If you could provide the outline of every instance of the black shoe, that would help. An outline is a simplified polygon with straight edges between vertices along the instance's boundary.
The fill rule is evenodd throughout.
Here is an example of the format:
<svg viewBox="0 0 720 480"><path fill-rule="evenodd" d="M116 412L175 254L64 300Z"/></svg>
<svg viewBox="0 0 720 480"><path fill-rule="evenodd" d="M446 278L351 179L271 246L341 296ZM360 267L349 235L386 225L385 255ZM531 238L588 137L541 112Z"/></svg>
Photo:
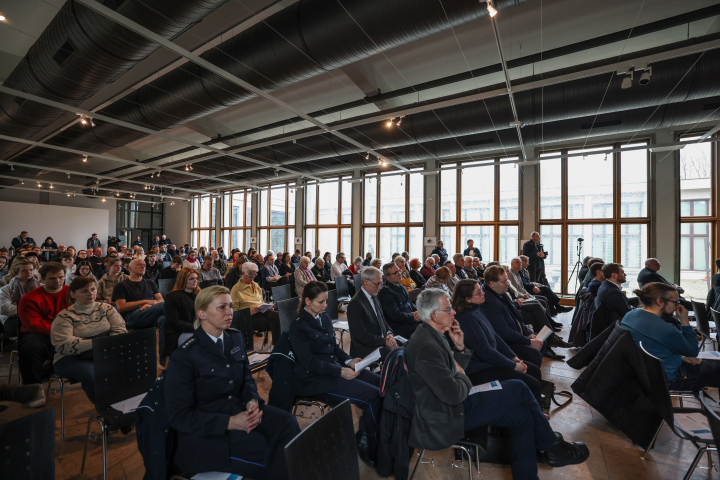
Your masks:
<svg viewBox="0 0 720 480"><path fill-rule="evenodd" d="M551 325L555 328L562 328L565 326L562 323L551 321Z"/></svg>
<svg viewBox="0 0 720 480"><path fill-rule="evenodd" d="M543 459L544 463L554 468L561 467L568 465L579 464L585 462L589 456L589 449L581 442L577 442L569 443L563 440L554 445L549 451L543 452Z"/></svg>
<svg viewBox="0 0 720 480"><path fill-rule="evenodd" d="M548 338L548 346L553 347L566 348L570 348L574 347L574 343L565 342L562 338L555 334L552 335L552 336Z"/></svg>
<svg viewBox="0 0 720 480"><path fill-rule="evenodd" d="M122 427L120 428L120 432L124 435L128 435L135 427L134 423L127 426Z"/></svg>
<svg viewBox="0 0 720 480"><path fill-rule="evenodd" d="M569 312L573 310L573 307L567 306L567 307L559 305L556 308L559 313L565 313Z"/></svg>
<svg viewBox="0 0 720 480"><path fill-rule="evenodd" d="M359 458L367 465L375 470L376 464L376 460L369 450L367 437L366 433L362 430L358 430L356 434L356 442L358 454Z"/></svg>
<svg viewBox="0 0 720 480"><path fill-rule="evenodd" d="M560 355L554 352L551 348L547 348L546 352L542 355L544 356L551 359L556 360L564 360L565 356L564 355Z"/></svg>

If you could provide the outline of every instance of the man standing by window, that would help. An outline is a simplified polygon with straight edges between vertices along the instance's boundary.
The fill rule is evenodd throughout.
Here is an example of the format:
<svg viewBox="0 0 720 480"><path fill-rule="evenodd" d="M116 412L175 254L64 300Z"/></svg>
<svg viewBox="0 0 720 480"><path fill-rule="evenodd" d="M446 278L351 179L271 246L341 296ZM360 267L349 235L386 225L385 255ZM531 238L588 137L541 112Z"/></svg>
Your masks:
<svg viewBox="0 0 720 480"><path fill-rule="evenodd" d="M537 282L546 284L548 283L541 280L545 277L544 261L546 257L546 252L543 251L543 246L539 243L540 239L539 232L536 231L531 233L531 240L527 241L523 246L523 255L527 256L529 260L528 271L532 282Z"/></svg>

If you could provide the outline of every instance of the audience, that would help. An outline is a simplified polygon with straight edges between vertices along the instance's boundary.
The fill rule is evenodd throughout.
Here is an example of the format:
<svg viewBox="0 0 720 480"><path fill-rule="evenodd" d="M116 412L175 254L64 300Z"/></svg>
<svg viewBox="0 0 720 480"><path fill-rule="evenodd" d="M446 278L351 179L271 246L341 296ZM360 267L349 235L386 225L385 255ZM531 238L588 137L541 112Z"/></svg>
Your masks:
<svg viewBox="0 0 720 480"><path fill-rule="evenodd" d="M451 295L451 292L448 286L448 280L450 279L451 271L446 267L440 267L435 271L435 275L429 278L425 285L425 289L440 289L449 295Z"/></svg>
<svg viewBox="0 0 720 480"><path fill-rule="evenodd" d="M247 262L247 258L243 255L238 255L238 259L233 262L232 266L229 270L224 280L224 286L228 288L231 292L235 285L242 277L242 272L241 268L243 264Z"/></svg>
<svg viewBox="0 0 720 480"><path fill-rule="evenodd" d="M612 324L619 320L622 320L626 313L633 309L622 289L622 285L626 280L626 276L622 265L615 263L607 263L602 268L602 273L606 280L598 289L594 302L595 310L601 306L605 308L607 314L608 324Z"/></svg>
<svg viewBox="0 0 720 480"><path fill-rule="evenodd" d="M317 258L315 261L315 264L311 269L315 281L320 281L326 284L331 281L330 274L329 270L324 268L325 264L324 260L321 258Z"/></svg>
<svg viewBox="0 0 720 480"><path fill-rule="evenodd" d="M101 248L103 246L102 245L96 233L93 233L91 237L87 240L87 244L86 245L87 249Z"/></svg>
<svg viewBox="0 0 720 480"><path fill-rule="evenodd" d="M604 266L604 262L600 261L596 261L595 263L591 264L589 270L588 274L592 279L589 284L587 288L590 293L594 296L597 296L597 292L601 285L605 280L605 278L602 272L602 267Z"/></svg>
<svg viewBox="0 0 720 480"><path fill-rule="evenodd" d="M444 263L448 258L448 253L446 249L444 247L444 242L442 241L438 241L436 247L432 250L431 255L432 256L438 256L439 261Z"/></svg>
<svg viewBox="0 0 720 480"><path fill-rule="evenodd" d="M336 341L331 320L325 312L327 305L327 288L324 283L313 281L306 284L300 297L298 317L290 326L289 335L295 357L293 386L296 395L309 396L324 401L335 401L346 398L363 411L359 421L359 428L356 435L358 454L367 465L374 466L377 458L377 439L378 421L381 410L382 400L379 393L380 376L366 369L356 372L353 366L363 358L349 356Z"/></svg>
<svg viewBox="0 0 720 480"><path fill-rule="evenodd" d="M451 296L453 292L455 284L461 279L457 276L457 272L454 264L452 260L447 260L444 265L449 271L450 275L447 280L447 285Z"/></svg>
<svg viewBox="0 0 720 480"><path fill-rule="evenodd" d="M22 247L34 247L36 244L34 240L29 236L27 231L22 231L20 235L14 238L11 243L16 250Z"/></svg>
<svg viewBox="0 0 720 480"><path fill-rule="evenodd" d="M518 257L521 261L521 268L517 271L522 279L522 283L528 293L537 295L541 295L546 299L551 315L555 316L559 313L564 313L572 311L572 307L565 307L560 305L559 298L548 285L546 285L536 282L531 282L529 273L527 270L529 263L529 257L522 255Z"/></svg>
<svg viewBox="0 0 720 480"><path fill-rule="evenodd" d="M468 279L476 280L480 279L474 267L473 262L475 258L479 263L479 258L470 256L464 256L464 265L463 270Z"/></svg>
<svg viewBox="0 0 720 480"><path fill-rule="evenodd" d="M278 267L279 273L282 277L287 277L290 285L294 285L293 275L296 269L292 262L292 258L289 252L285 252L282 257L280 266Z"/></svg>
<svg viewBox="0 0 720 480"><path fill-rule="evenodd" d="M108 257L105 261L107 271L98 282L97 289L97 301L107 303L113 306L115 305L112 299L113 292L116 285L126 279L126 275L122 271L122 260L118 258Z"/></svg>
<svg viewBox="0 0 720 480"><path fill-rule="evenodd" d="M418 310L423 323L407 345L406 360L415 401L415 409L408 443L410 447L438 450L449 447L463 438L466 432L488 424L510 429L511 467L513 479L537 479L537 456L550 466L555 467L585 462L590 451L581 443L568 444L561 435L552 431L537 402L525 384L517 380L501 381L502 389L469 395L472 383L464 372L474 353L466 348L463 332L454 316L450 298L445 292L431 289L423 292L418 299Z"/></svg>
<svg viewBox="0 0 720 480"><path fill-rule="evenodd" d="M112 305L97 301L97 282L93 277L79 276L67 287L68 307L59 312L52 323L50 337L55 351L53 369L57 375L79 381L90 402L95 403L95 380L92 350L93 338L127 333L126 325L122 317Z"/></svg>
<svg viewBox="0 0 720 480"><path fill-rule="evenodd" d="M0 316L7 317L17 316L20 299L27 293L39 287L40 283L35 275L35 265L27 259L21 259L14 263L9 275L9 282L0 289Z"/></svg>
<svg viewBox="0 0 720 480"><path fill-rule="evenodd" d="M424 277L426 281L435 275L436 271L435 266L435 261L434 256L429 256L431 257L427 257L423 266L420 270L420 274Z"/></svg>
<svg viewBox="0 0 720 480"><path fill-rule="evenodd" d="M409 261L410 270L409 273L410 277L418 288L424 287L427 280L420 272L421 265L419 259L414 258Z"/></svg>
<svg viewBox="0 0 720 480"><path fill-rule="evenodd" d="M587 256L582 260L582 265L578 273L578 278L580 282L582 282L589 271L589 260L593 257Z"/></svg>
<svg viewBox="0 0 720 480"><path fill-rule="evenodd" d="M465 263L463 254L457 254L453 255L453 260L454 264L452 265L454 270L450 270L457 276L458 280L467 279L469 278L466 272L464 267Z"/></svg>
<svg viewBox="0 0 720 480"><path fill-rule="evenodd" d="M199 285L201 289L211 286L217 285L224 286L224 282L222 275L218 269L214 267L214 260L212 256L208 255L204 257L202 267L197 271L199 275Z"/></svg>
<svg viewBox="0 0 720 480"><path fill-rule="evenodd" d="M295 288L297 296L301 297L304 288L306 284L310 282L315 281L315 272L308 268L310 263L310 258L307 256L300 257L299 266L294 272Z"/></svg>
<svg viewBox="0 0 720 480"><path fill-rule="evenodd" d="M336 254L336 261L331 267L330 276L333 281L337 277L343 276L345 272L349 270L346 264L346 258L344 252L340 252Z"/></svg>
<svg viewBox="0 0 720 480"><path fill-rule="evenodd" d="M650 258L645 261L645 267L638 273L637 281L640 288L649 283L656 282L663 283L672 286L680 294L684 294L684 289L678 285L671 283L658 273L661 268L660 262L655 258ZM689 311L693 311L692 303L681 296L679 298L682 305Z"/></svg>
<svg viewBox="0 0 720 480"><path fill-rule="evenodd" d="M363 262L363 266L371 266L371 262L373 258L373 256L372 252L367 252L365 258Z"/></svg>
<svg viewBox="0 0 720 480"><path fill-rule="evenodd" d="M417 312L415 306L410 299L407 289L401 284L401 271L397 263L404 263L404 257L398 256L395 262L385 264L383 267L384 283L377 296L387 323L394 334L409 339L419 324L419 317Z"/></svg>
<svg viewBox="0 0 720 480"><path fill-rule="evenodd" d="M233 301L233 311L238 311L249 308L252 322L253 329L263 332L270 331L272 335L272 345L274 346L279 339L282 332L278 313L274 309L274 305L263 312L259 311L264 302L263 299L263 292L260 287L254 280L257 275L258 269L256 264L252 262L248 262L242 265L242 277L234 286L230 293Z"/></svg>
<svg viewBox="0 0 720 480"><path fill-rule="evenodd" d="M416 287L415 283L410 276L410 274L406 266L406 262L407 262L403 256L399 256L395 258L394 262L400 270L400 284L409 292L413 291Z"/></svg>
<svg viewBox="0 0 720 480"><path fill-rule="evenodd" d="M274 252L268 250L268 254L265 256L263 265L260 271L260 284L266 291L270 292L272 288L288 284L288 277L281 276L278 268L275 264Z"/></svg>
<svg viewBox="0 0 720 480"><path fill-rule="evenodd" d="M60 262L62 254L66 252L66 246L63 244L61 244L57 246L57 252L55 252L53 256L52 254L51 257L50 261L59 262Z"/></svg>
<svg viewBox="0 0 720 480"><path fill-rule="evenodd" d="M180 336L184 333L191 333L195 331L194 325L195 317L195 302L197 295L200 291L199 284L199 275L197 271L184 267L178 274L173 290L166 295L164 304L165 314L165 324L164 328L165 342L165 348L161 355L162 359L168 357L177 349Z"/></svg>
<svg viewBox="0 0 720 480"><path fill-rule="evenodd" d="M382 261L380 258L376 258L371 261L371 266L380 270L382 266Z"/></svg>
<svg viewBox="0 0 720 480"><path fill-rule="evenodd" d="M129 277L117 283L114 288L111 300L124 318L128 328L134 330L153 327L161 329L165 320L163 298L154 282L144 278L146 267L145 262L139 259L133 259L129 265ZM161 336L161 348L165 340Z"/></svg>
<svg viewBox="0 0 720 480"><path fill-rule="evenodd" d="M169 266L161 270L160 274L159 279L176 279L179 271L182 269L183 261L182 257L178 255L172 256L172 264Z"/></svg>
<svg viewBox="0 0 720 480"><path fill-rule="evenodd" d="M232 322L234 303L225 287L215 286L200 291L195 302L196 320L194 325L196 329L191 338L172 354L165 381L165 399L170 427L177 430L177 448L174 461L180 469L190 472L221 471L254 478L288 479L284 448L300 431L297 421L292 414L270 406L263 405L250 369L242 333L229 328ZM208 375L208 369L218 371Z"/></svg>
<svg viewBox="0 0 720 480"><path fill-rule="evenodd" d="M213 260L213 265L220 273L224 280L228 269L226 260L222 259L218 250L214 249L210 251L210 255ZM162 252L163 248L164 250L164 245L160 247Z"/></svg>
<svg viewBox="0 0 720 480"><path fill-rule="evenodd" d="M154 254L146 255L145 261L146 265L146 270L144 276L144 278L152 281L157 283L161 272L161 264L156 261L156 257Z"/></svg>
<svg viewBox="0 0 720 480"><path fill-rule="evenodd" d="M86 260L80 262L75 265L75 273L70 273L66 275L65 280L65 285L69 285L75 278L82 276L88 276L95 279L92 268L91 263Z"/></svg>
<svg viewBox="0 0 720 480"><path fill-rule="evenodd" d="M593 278L586 275L582 282L580 289L581 288L587 288L589 285ZM588 261L588 265L590 266L594 263L599 262L603 264L605 263L603 259L595 257L591 257Z"/></svg>
<svg viewBox="0 0 720 480"><path fill-rule="evenodd" d="M360 274L363 268L364 268L363 261L362 257L358 256L353 260L353 263L349 266L349 270L351 271L353 275Z"/></svg>
<svg viewBox="0 0 720 480"><path fill-rule="evenodd" d="M182 264L183 268L190 268L196 270L200 270L200 263L196 257L197 253L195 250L191 250L187 255Z"/></svg>

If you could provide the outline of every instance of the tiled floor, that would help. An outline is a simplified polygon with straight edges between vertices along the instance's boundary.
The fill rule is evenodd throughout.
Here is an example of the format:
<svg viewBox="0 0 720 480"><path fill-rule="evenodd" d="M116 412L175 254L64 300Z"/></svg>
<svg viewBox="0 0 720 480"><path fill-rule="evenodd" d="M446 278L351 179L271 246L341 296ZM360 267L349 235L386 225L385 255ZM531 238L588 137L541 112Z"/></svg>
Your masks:
<svg viewBox="0 0 720 480"><path fill-rule="evenodd" d="M694 445L679 440L667 427L663 427L655 448L645 461L641 459L642 451L579 397L575 396L573 401L566 407L552 411L550 422L554 430L561 432L568 441L583 441L589 447L591 454L589 460L581 465L556 469L540 466L540 479L634 480L681 479L696 453ZM88 418L94 413L94 409L78 385L66 389L66 441L60 441L59 393L49 399L47 407L57 407L56 454L56 479L81 479L102 478L101 445L91 443L85 473L81 476L80 468ZM142 459L137 450L135 432L125 436L118 433L110 435L108 453L109 479L140 480L144 474ZM545 359L543 366L543 377L555 382L558 390L571 390L570 386L579 373L562 362ZM415 479L467 479L467 471L421 465ZM481 475L474 474L474 478L512 479L509 467L483 463ZM11 403L10 408L0 415L0 423L34 412ZM265 399L272 384L269 378L264 372L256 379L261 394ZM10 348L6 348L0 364L0 382L7 382L7 377ZM693 476L693 480L708 479L720 479L720 474L712 470L698 469ZM450 450L429 453L436 463L448 465L451 455ZM360 461L361 480L380 478ZM572 314L562 314L559 319L567 325ZM310 424L312 420L299 418L301 429ZM555 349L570 356L574 350ZM349 349L349 339L346 335L344 348ZM567 339L567 328L559 334ZM258 348L262 339L255 338ZM707 466L707 461L703 460L700 466ZM13 375L17 382L17 368ZM718 398L716 390L711 396ZM355 410L355 422L359 418ZM687 407L693 402L686 401ZM713 453L716 463L718 457Z"/></svg>

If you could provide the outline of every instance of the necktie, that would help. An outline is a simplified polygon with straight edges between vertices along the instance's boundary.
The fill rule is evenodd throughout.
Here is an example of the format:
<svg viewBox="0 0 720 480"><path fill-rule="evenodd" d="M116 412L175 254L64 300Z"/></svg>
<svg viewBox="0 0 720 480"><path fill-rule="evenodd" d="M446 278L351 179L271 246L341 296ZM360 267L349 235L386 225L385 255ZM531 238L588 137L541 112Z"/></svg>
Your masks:
<svg viewBox="0 0 720 480"><path fill-rule="evenodd" d="M224 350L222 337L218 339L216 343L217 346L220 350L221 354L225 355L224 354Z"/></svg>
<svg viewBox="0 0 720 480"><path fill-rule="evenodd" d="M384 320L383 322L381 311L381 307L375 296L372 296L372 298L375 309L376 316L383 336L387 336L387 331L385 327Z"/></svg>

